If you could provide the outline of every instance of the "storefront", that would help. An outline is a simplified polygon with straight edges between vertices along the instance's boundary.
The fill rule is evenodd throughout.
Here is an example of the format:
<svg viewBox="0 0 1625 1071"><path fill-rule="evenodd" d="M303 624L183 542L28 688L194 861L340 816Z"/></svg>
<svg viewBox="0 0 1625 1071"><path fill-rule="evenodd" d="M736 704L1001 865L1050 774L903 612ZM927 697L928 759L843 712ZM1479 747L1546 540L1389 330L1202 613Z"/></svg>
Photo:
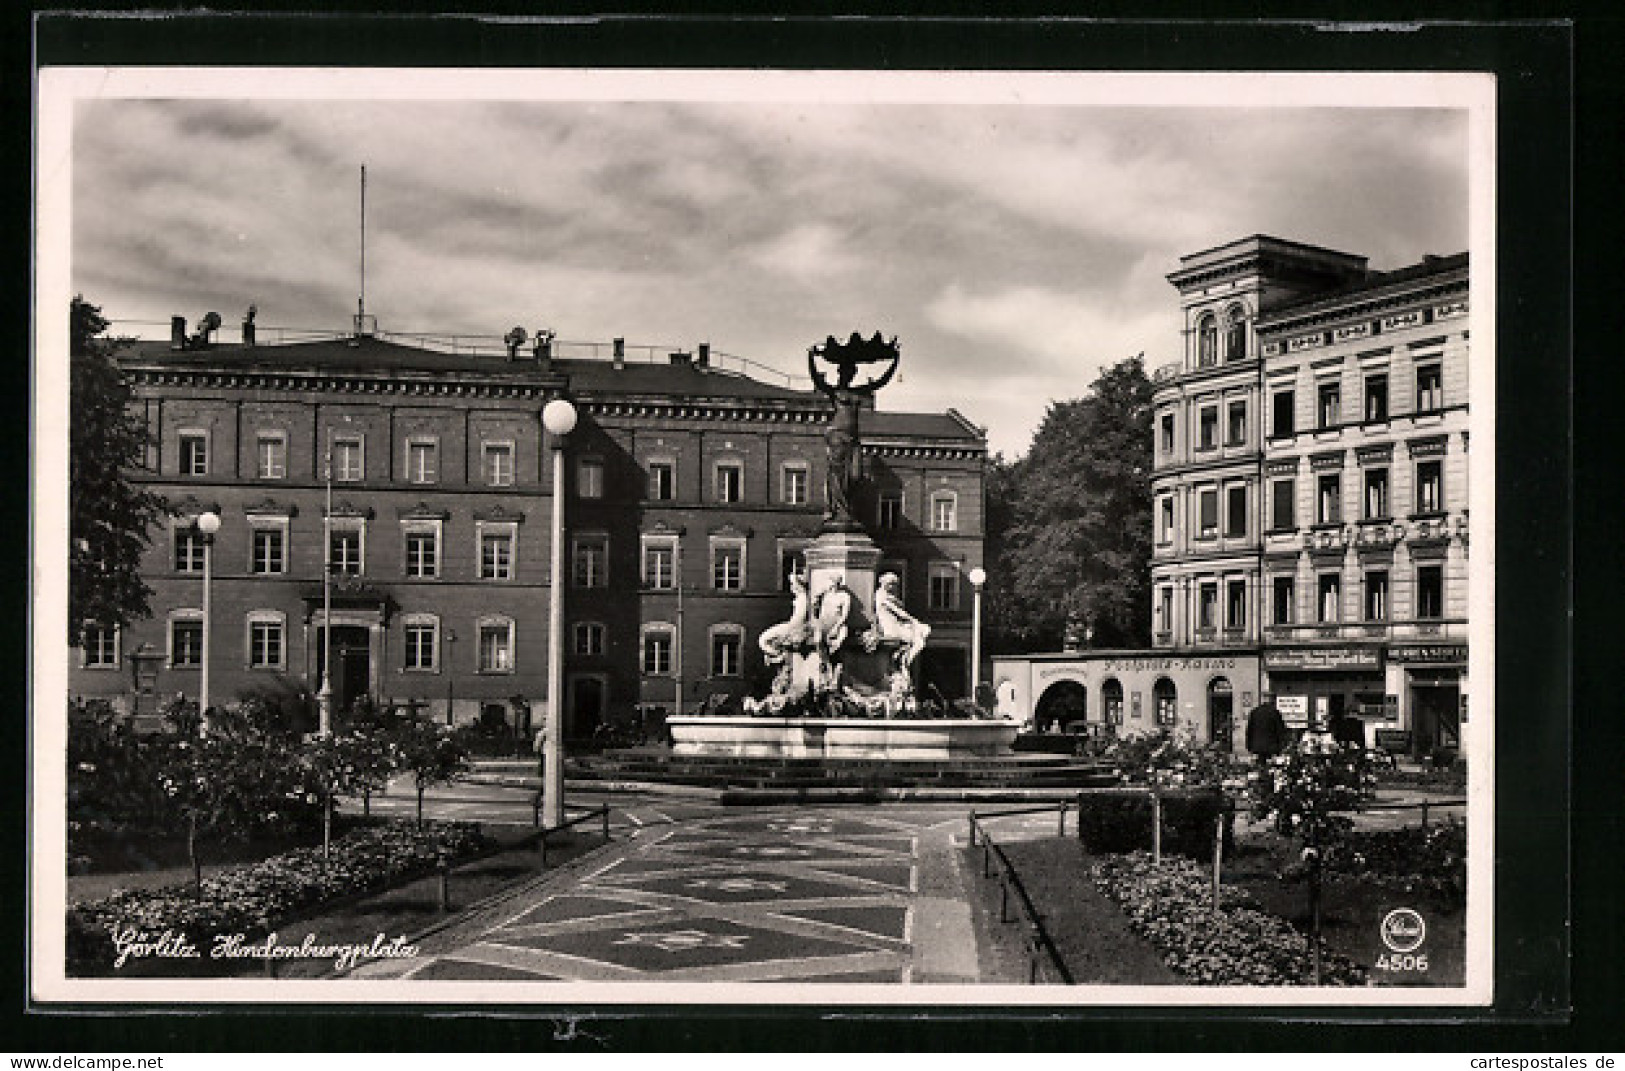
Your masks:
<svg viewBox="0 0 1625 1071"><path fill-rule="evenodd" d="M1406 720L1411 733L1412 753L1419 757L1431 756L1437 751L1459 750L1461 746L1467 649L1465 645L1432 645L1394 646L1387 651L1390 671L1397 679L1392 682L1405 698Z"/></svg>
<svg viewBox="0 0 1625 1071"><path fill-rule="evenodd" d="M1265 689L1273 698L1289 729L1330 729L1350 717L1359 719L1360 734L1367 745L1373 742L1376 728L1387 727L1398 715L1388 697L1381 647L1371 646L1267 648L1262 655L1266 676Z"/></svg>

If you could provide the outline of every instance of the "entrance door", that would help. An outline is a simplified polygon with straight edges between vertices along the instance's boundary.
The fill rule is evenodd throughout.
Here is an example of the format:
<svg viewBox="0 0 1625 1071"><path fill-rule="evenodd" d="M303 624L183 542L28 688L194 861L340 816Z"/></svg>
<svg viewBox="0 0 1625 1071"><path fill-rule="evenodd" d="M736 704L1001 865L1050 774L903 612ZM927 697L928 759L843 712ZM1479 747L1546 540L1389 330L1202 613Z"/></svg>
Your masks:
<svg viewBox="0 0 1625 1071"><path fill-rule="evenodd" d="M566 737L579 739L588 738L603 721L606 696L606 686L603 677L583 675L570 677L566 719L564 730Z"/></svg>
<svg viewBox="0 0 1625 1071"><path fill-rule="evenodd" d="M1455 684L1415 684L1412 689L1413 709L1414 746L1417 756L1426 757L1438 748L1460 748L1459 713L1459 687Z"/></svg>
<svg viewBox="0 0 1625 1071"><path fill-rule="evenodd" d="M334 710L349 711L359 697L370 695L370 632L365 626L335 625L332 630L333 671L330 682L333 694ZM324 664L325 650L324 638L318 629L317 666L317 684L318 688Z"/></svg>
<svg viewBox="0 0 1625 1071"><path fill-rule="evenodd" d="M1233 693L1231 684L1226 677L1217 677L1209 684L1208 711L1209 743L1226 751L1233 749Z"/></svg>

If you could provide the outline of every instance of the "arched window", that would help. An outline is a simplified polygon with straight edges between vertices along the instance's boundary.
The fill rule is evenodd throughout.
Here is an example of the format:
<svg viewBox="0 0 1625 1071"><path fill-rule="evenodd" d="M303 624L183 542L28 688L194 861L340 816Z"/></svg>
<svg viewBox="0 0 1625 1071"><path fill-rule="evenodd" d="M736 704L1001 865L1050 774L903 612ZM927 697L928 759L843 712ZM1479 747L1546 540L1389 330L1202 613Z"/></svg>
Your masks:
<svg viewBox="0 0 1625 1071"><path fill-rule="evenodd" d="M1120 681L1115 678L1109 678L1103 682L1101 690L1104 719L1107 724L1114 725L1123 725L1123 715L1124 690Z"/></svg>
<svg viewBox="0 0 1625 1071"><path fill-rule="evenodd" d="M1233 305L1226 312L1224 343L1224 360L1229 361L1239 360L1246 357L1246 311L1241 305Z"/></svg>
<svg viewBox="0 0 1625 1071"><path fill-rule="evenodd" d="M1218 320L1211 314L1205 314L1198 322L1198 366L1209 366L1218 362Z"/></svg>
<svg viewBox="0 0 1625 1071"><path fill-rule="evenodd" d="M1155 717L1158 726L1172 727L1177 719L1177 688L1169 678L1161 677L1154 683L1153 694Z"/></svg>

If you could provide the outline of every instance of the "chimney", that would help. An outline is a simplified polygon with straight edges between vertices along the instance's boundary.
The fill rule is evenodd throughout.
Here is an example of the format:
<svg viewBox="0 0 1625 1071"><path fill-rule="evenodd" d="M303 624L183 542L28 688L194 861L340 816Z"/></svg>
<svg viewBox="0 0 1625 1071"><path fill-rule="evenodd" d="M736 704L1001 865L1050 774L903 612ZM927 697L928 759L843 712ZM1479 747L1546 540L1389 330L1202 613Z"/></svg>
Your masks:
<svg viewBox="0 0 1625 1071"><path fill-rule="evenodd" d="M177 350L185 349L186 344L186 318L182 316L171 316L171 348Z"/></svg>
<svg viewBox="0 0 1625 1071"><path fill-rule="evenodd" d="M696 362L699 367L703 369L709 367L710 361L710 344L707 342L698 343Z"/></svg>
<svg viewBox="0 0 1625 1071"><path fill-rule="evenodd" d="M676 351L669 354L670 364L676 366L685 366L690 364L692 355L684 351Z"/></svg>
<svg viewBox="0 0 1625 1071"><path fill-rule="evenodd" d="M625 365L625 341L623 337L618 337L613 340L613 367L617 369L622 369Z"/></svg>
<svg viewBox="0 0 1625 1071"><path fill-rule="evenodd" d="M251 347L255 345L256 340L254 320L257 312L255 305L250 305L242 322L242 342L245 347Z"/></svg>

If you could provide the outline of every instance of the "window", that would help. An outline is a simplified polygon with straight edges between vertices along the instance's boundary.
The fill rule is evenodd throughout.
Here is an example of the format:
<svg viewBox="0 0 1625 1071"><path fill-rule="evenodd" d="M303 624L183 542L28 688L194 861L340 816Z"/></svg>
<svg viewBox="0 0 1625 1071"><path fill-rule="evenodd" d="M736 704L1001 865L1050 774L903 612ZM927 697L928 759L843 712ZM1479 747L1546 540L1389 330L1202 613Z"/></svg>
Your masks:
<svg viewBox="0 0 1625 1071"><path fill-rule="evenodd" d="M716 677L738 677L742 672L743 631L737 627L719 626L711 632L711 676Z"/></svg>
<svg viewBox="0 0 1625 1071"><path fill-rule="evenodd" d="M253 669L280 669L284 667L285 644L285 624L281 615L265 611L258 611L249 615L248 628L248 655L249 667Z"/></svg>
<svg viewBox="0 0 1625 1071"><path fill-rule="evenodd" d="M414 526L405 529L405 573L407 577L426 579L438 577L438 556L439 528L427 526Z"/></svg>
<svg viewBox="0 0 1625 1071"><path fill-rule="evenodd" d="M584 458L578 461L577 470L577 496L584 499L599 499L605 496L605 467L602 459Z"/></svg>
<svg viewBox="0 0 1625 1071"><path fill-rule="evenodd" d="M331 443L331 461L332 479L339 482L356 482L362 480L364 475L364 442L360 436L336 436Z"/></svg>
<svg viewBox="0 0 1625 1071"><path fill-rule="evenodd" d="M1217 511L1218 507L1218 491L1212 487L1200 490L1198 495L1199 513L1199 522L1198 537L1206 539L1216 537L1218 529Z"/></svg>
<svg viewBox="0 0 1625 1071"><path fill-rule="evenodd" d="M516 535L515 529L509 526L482 526L479 531L480 577L487 580L510 580L514 578Z"/></svg>
<svg viewBox="0 0 1625 1071"><path fill-rule="evenodd" d="M1443 567L1439 565L1424 565L1417 568L1417 601L1416 616L1420 619L1438 619L1444 616L1444 584Z"/></svg>
<svg viewBox="0 0 1625 1071"><path fill-rule="evenodd" d="M1198 449L1209 450L1215 448L1217 444L1218 426L1218 406L1203 406L1199 413Z"/></svg>
<svg viewBox="0 0 1625 1071"><path fill-rule="evenodd" d="M81 641L84 668L102 669L117 668L119 663L119 629L115 626L107 626L91 623L85 625L82 632Z"/></svg>
<svg viewBox="0 0 1625 1071"><path fill-rule="evenodd" d="M1271 485L1271 527L1273 531L1290 531L1296 528L1295 489L1295 480L1290 478L1273 481Z"/></svg>
<svg viewBox="0 0 1625 1071"><path fill-rule="evenodd" d="M1272 418L1271 433L1272 437L1289 437L1295 434L1295 392L1291 390L1283 390L1272 394Z"/></svg>
<svg viewBox="0 0 1625 1071"><path fill-rule="evenodd" d="M1172 413L1162 415L1160 424L1161 430L1161 450L1166 455L1171 455L1175 448L1175 418Z"/></svg>
<svg viewBox="0 0 1625 1071"><path fill-rule="evenodd" d="M477 671L484 673L508 673L514 670L514 626L511 620L504 618L481 619L477 624Z"/></svg>
<svg viewBox="0 0 1625 1071"><path fill-rule="evenodd" d="M1325 623L1336 623L1340 618L1340 608L1341 594L1340 573L1324 573L1318 577L1318 621Z"/></svg>
<svg viewBox="0 0 1625 1071"><path fill-rule="evenodd" d="M1166 586L1159 589L1156 610L1158 632L1171 632L1173 627L1173 589Z"/></svg>
<svg viewBox="0 0 1625 1071"><path fill-rule="evenodd" d="M742 540L717 540L712 542L711 553L712 584L715 589L721 591L742 591L744 586L744 568L745 546Z"/></svg>
<svg viewBox="0 0 1625 1071"><path fill-rule="evenodd" d="M657 590L669 590L675 587L677 546L674 538L646 539L643 549L643 583L646 588Z"/></svg>
<svg viewBox="0 0 1625 1071"><path fill-rule="evenodd" d="M1154 714L1158 724L1164 726L1173 726L1177 719L1177 688L1169 678L1158 678L1153 687Z"/></svg>
<svg viewBox="0 0 1625 1071"><path fill-rule="evenodd" d="M1244 401L1229 402L1227 413L1227 426L1226 441L1227 445L1242 445L1246 442L1247 428L1247 407Z"/></svg>
<svg viewBox="0 0 1625 1071"><path fill-rule="evenodd" d="M1418 462L1416 466L1416 511L1422 513L1439 512L1443 510L1442 478L1442 463L1436 460Z"/></svg>
<svg viewBox="0 0 1625 1071"><path fill-rule="evenodd" d="M1365 574L1365 619L1369 621L1382 621L1388 618L1389 573L1384 570L1371 570Z"/></svg>
<svg viewBox="0 0 1625 1071"><path fill-rule="evenodd" d="M573 576L574 586L578 588L607 588L608 537L604 535L581 535L574 541Z"/></svg>
<svg viewBox="0 0 1625 1071"><path fill-rule="evenodd" d="M1246 356L1245 310L1238 306L1228 309L1226 316L1224 347L1224 356L1226 361L1240 360Z"/></svg>
<svg viewBox="0 0 1625 1071"><path fill-rule="evenodd" d="M287 572L286 528L281 525L255 525L251 530L251 572L256 575L279 575Z"/></svg>
<svg viewBox="0 0 1625 1071"><path fill-rule="evenodd" d="M1365 380L1365 421L1370 422L1379 422L1388 420L1388 377L1386 373L1368 374Z"/></svg>
<svg viewBox="0 0 1625 1071"><path fill-rule="evenodd" d="M1317 428L1322 429L1335 429L1340 423L1340 405L1341 397L1340 384L1334 381L1320 383L1317 390Z"/></svg>
<svg viewBox="0 0 1625 1071"><path fill-rule="evenodd" d="M1198 324L1198 365L1202 367L1216 364L1218 355L1218 327L1216 318L1210 314L1202 317Z"/></svg>
<svg viewBox="0 0 1625 1071"><path fill-rule="evenodd" d="M1418 365L1416 372L1416 412L1421 413L1435 411L1443 408L1441 365L1436 364Z"/></svg>
<svg viewBox="0 0 1625 1071"><path fill-rule="evenodd" d="M261 432L257 439L257 476L261 479L282 479L286 477L287 455L287 444L285 434L278 432Z"/></svg>
<svg viewBox="0 0 1625 1071"><path fill-rule="evenodd" d="M737 461L717 462L714 469L715 501L726 504L742 502L743 465Z"/></svg>
<svg viewBox="0 0 1625 1071"><path fill-rule="evenodd" d="M647 472L647 495L650 500L659 501L671 501L675 499L675 463L668 460L649 461Z"/></svg>
<svg viewBox="0 0 1625 1071"><path fill-rule="evenodd" d="M202 666L202 653L203 633L201 613L196 611L178 611L171 615L169 634L169 667L174 668L196 668Z"/></svg>
<svg viewBox="0 0 1625 1071"><path fill-rule="evenodd" d="M928 606L932 611L951 611L958 609L959 597L959 573L957 568L949 563L931 563L929 577Z"/></svg>
<svg viewBox="0 0 1625 1071"><path fill-rule="evenodd" d="M1202 629L1214 629L1217 624L1218 602L1218 585L1214 582L1205 582L1199 585L1198 594L1198 627Z"/></svg>
<svg viewBox="0 0 1625 1071"><path fill-rule="evenodd" d="M1325 524L1336 524L1341 522L1341 477L1337 472L1320 475L1318 484L1316 523Z"/></svg>
<svg viewBox="0 0 1625 1071"><path fill-rule="evenodd" d="M810 474L808 466L804 463L785 464L781 472L782 496L785 504L795 506L807 505L809 498Z"/></svg>
<svg viewBox="0 0 1625 1071"><path fill-rule="evenodd" d="M1232 579L1226 583L1226 609L1225 624L1227 628L1236 629L1244 628L1246 624L1246 581L1241 579Z"/></svg>
<svg viewBox="0 0 1625 1071"><path fill-rule="evenodd" d="M952 532L957 530L957 496L951 492L938 492L933 494L931 501L932 530L939 532Z"/></svg>
<svg viewBox="0 0 1625 1071"><path fill-rule="evenodd" d="M1102 685L1101 691L1103 712L1106 723L1112 725L1123 725L1123 715L1124 693L1122 683L1115 678L1108 678Z"/></svg>
<svg viewBox="0 0 1625 1071"><path fill-rule="evenodd" d="M1162 544L1172 544L1174 533L1174 502L1171 496L1163 496L1159 501L1158 542Z"/></svg>
<svg viewBox="0 0 1625 1071"><path fill-rule="evenodd" d="M331 573L341 575L361 575L364 571L363 531L359 526L334 524L330 529L328 566Z"/></svg>
<svg viewBox="0 0 1625 1071"><path fill-rule="evenodd" d="M901 525L904 513L904 499L903 492L898 490L883 490L879 493L877 522L880 529L889 531L898 529Z"/></svg>
<svg viewBox="0 0 1625 1071"><path fill-rule="evenodd" d="M431 672L437 668L438 620L426 615L407 618L404 623L404 660L403 667L406 671Z"/></svg>
<svg viewBox="0 0 1625 1071"><path fill-rule="evenodd" d="M1230 537L1245 537L1247 533L1247 489L1244 484L1226 488L1227 503L1225 536Z"/></svg>
<svg viewBox="0 0 1625 1071"><path fill-rule="evenodd" d="M482 445L482 468L486 484L493 487L513 486L515 478L514 449L513 444L505 442L497 443L489 442Z"/></svg>
<svg viewBox="0 0 1625 1071"><path fill-rule="evenodd" d="M1291 625L1295 617L1295 587L1294 578L1290 576L1275 576L1272 581L1272 620L1277 625Z"/></svg>
<svg viewBox="0 0 1625 1071"><path fill-rule="evenodd" d="M206 434L199 432L180 432L179 437L179 458L180 474L187 476L202 476L208 474L208 440Z"/></svg>
<svg viewBox="0 0 1625 1071"><path fill-rule="evenodd" d="M174 553L175 571L185 573L199 573L203 572L206 542L205 537L194 527L187 526L174 528Z"/></svg>
<svg viewBox="0 0 1625 1071"><path fill-rule="evenodd" d="M432 439L409 439L407 445L407 480L415 484L431 484L436 482L438 477L438 442Z"/></svg>
<svg viewBox="0 0 1625 1071"><path fill-rule="evenodd" d="M665 627L654 627L646 630L643 637L642 660L642 672L646 675L671 675L673 666L673 631Z"/></svg>
<svg viewBox="0 0 1625 1071"><path fill-rule="evenodd" d="M1389 491L1388 470L1384 468L1367 469L1364 478L1365 489L1364 502L1364 518L1368 520L1386 519L1389 515Z"/></svg>
<svg viewBox="0 0 1625 1071"><path fill-rule="evenodd" d="M597 622L581 622L574 625L574 652L577 656L594 657L603 655L605 650L605 626Z"/></svg>

